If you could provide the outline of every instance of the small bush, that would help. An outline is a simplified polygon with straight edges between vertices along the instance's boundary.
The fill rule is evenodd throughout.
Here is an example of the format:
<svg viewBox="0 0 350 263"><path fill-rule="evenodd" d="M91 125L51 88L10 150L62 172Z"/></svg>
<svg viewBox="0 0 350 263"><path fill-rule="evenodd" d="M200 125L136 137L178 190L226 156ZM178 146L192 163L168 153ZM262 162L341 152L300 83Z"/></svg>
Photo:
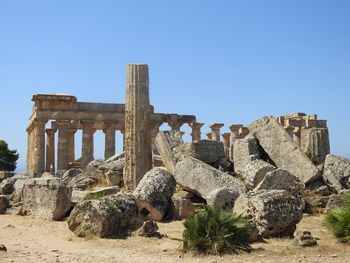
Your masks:
<svg viewBox="0 0 350 263"><path fill-rule="evenodd" d="M231 253L236 253L240 251L250 251L249 239L250 231L247 221L239 215L228 211L221 210L215 207L205 206L205 210L185 219L184 224L185 229L183 233L183 239L181 239L185 251L190 250L202 253L218 254Z"/></svg>
<svg viewBox="0 0 350 263"><path fill-rule="evenodd" d="M350 193L348 192L343 194L342 195L342 199L344 203L344 206L335 208L328 213L326 214L325 219L323 223L324 226L329 229L330 232L341 241L344 242L349 242L350 240Z"/></svg>
<svg viewBox="0 0 350 263"><path fill-rule="evenodd" d="M100 193L88 193L84 198L83 200L101 200L104 196L104 194Z"/></svg>

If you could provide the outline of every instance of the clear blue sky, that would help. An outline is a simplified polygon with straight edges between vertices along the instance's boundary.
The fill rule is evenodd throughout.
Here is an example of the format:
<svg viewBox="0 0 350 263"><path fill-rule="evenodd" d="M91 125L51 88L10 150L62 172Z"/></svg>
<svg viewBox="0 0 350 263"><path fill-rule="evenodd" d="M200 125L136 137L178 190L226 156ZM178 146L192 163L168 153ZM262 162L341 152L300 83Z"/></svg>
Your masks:
<svg viewBox="0 0 350 263"><path fill-rule="evenodd" d="M151 101L157 112L189 114L196 114L198 121L208 124L214 122L247 124L267 114L276 116L293 112L317 113L320 119L327 119L331 137L331 152L350 158L350 122L349 109L350 85L350 1L294 0L286 1L187 0L177 1L151 0L99 1L77 0L71 1L0 0L0 86L1 90L0 117L1 124L0 137L8 142L10 147L18 150L21 156L18 165L19 171L25 167L26 144L26 128L32 107L31 96L38 93L67 93L77 96L80 101L123 103L125 95L125 68L127 63L148 63L150 68ZM103 133L97 131L95 157L103 157ZM221 131L229 131L226 125ZM80 157L80 149L75 156ZM78 141L76 148L81 147Z"/></svg>

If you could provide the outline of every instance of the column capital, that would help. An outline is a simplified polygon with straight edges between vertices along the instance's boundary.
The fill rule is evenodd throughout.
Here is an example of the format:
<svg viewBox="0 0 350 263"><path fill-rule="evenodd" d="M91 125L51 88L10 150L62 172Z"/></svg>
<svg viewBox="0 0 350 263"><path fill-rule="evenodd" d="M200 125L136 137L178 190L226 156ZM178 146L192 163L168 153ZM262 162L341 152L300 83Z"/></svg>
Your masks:
<svg viewBox="0 0 350 263"><path fill-rule="evenodd" d="M221 123L212 123L214 124L210 124L209 127L213 130L218 130L225 125Z"/></svg>
<svg viewBox="0 0 350 263"><path fill-rule="evenodd" d="M46 128L46 133L49 134L55 134L56 130L57 129L48 128L47 130Z"/></svg>
<svg viewBox="0 0 350 263"><path fill-rule="evenodd" d="M204 124L205 123L192 122L194 123L188 123L189 126L193 129L197 128L201 128Z"/></svg>
<svg viewBox="0 0 350 263"><path fill-rule="evenodd" d="M220 135L222 135L224 139L228 139L228 141L231 135L231 133L223 133Z"/></svg>
<svg viewBox="0 0 350 263"><path fill-rule="evenodd" d="M179 130L183 124L184 123L176 122L168 122L168 125L174 130Z"/></svg>
<svg viewBox="0 0 350 263"><path fill-rule="evenodd" d="M232 131L231 132L239 131L238 130L243 127L243 124L232 124L228 126L230 127L228 128Z"/></svg>

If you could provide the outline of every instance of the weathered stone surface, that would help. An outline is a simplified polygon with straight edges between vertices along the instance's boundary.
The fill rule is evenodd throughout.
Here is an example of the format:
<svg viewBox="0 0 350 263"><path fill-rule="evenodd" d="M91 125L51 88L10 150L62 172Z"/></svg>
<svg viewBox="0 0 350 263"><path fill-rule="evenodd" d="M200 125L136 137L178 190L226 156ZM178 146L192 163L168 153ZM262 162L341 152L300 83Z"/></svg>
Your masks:
<svg viewBox="0 0 350 263"><path fill-rule="evenodd" d="M139 231L139 236L150 237L154 236L158 230L159 229L157 223L155 221L151 220L147 221L145 221Z"/></svg>
<svg viewBox="0 0 350 263"><path fill-rule="evenodd" d="M260 155L257 142L255 138L246 138L244 139L237 139L234 141L233 148L233 157L234 169L235 173L240 174L244 171L248 163L252 161L260 158Z"/></svg>
<svg viewBox="0 0 350 263"><path fill-rule="evenodd" d="M0 182L3 180L11 177L15 175L14 174L10 172L6 171L0 171Z"/></svg>
<svg viewBox="0 0 350 263"><path fill-rule="evenodd" d="M175 169L176 163L176 159L174 153L174 149L178 147L183 144L182 136L180 132L175 130L170 130L172 131L159 131L155 139L155 144L165 166L169 172L173 173Z"/></svg>
<svg viewBox="0 0 350 263"><path fill-rule="evenodd" d="M243 214L250 222L253 228L252 240L256 239L260 237L281 236L287 236L292 237L298 223L299 223L303 216L304 202L300 196L294 196L283 190L263 190L256 192L250 192L246 195L240 195L235 204L233 211L239 214Z"/></svg>
<svg viewBox="0 0 350 263"><path fill-rule="evenodd" d="M4 195L0 195L0 214L2 214L6 212L6 210L9 206L9 197Z"/></svg>
<svg viewBox="0 0 350 263"><path fill-rule="evenodd" d="M174 207L174 218L176 219L180 219L180 220L189 216L192 216L195 212L195 206L189 201L191 200L178 198L173 197L172 200Z"/></svg>
<svg viewBox="0 0 350 263"><path fill-rule="evenodd" d="M244 184L237 179L230 175L222 172L207 164L201 161L191 157L184 157L181 161L177 163L175 171L175 176L176 182L180 185L186 190L192 192L208 201L213 196L213 191L224 188L229 189L232 195L232 199L237 198L239 194L246 192Z"/></svg>
<svg viewBox="0 0 350 263"><path fill-rule="evenodd" d="M270 116L271 117L264 117L255 121L248 126L251 135L257 139L260 145L268 155L278 168L286 170L297 177L303 183L307 183L317 179L320 175L320 172L305 154L292 139L281 125L277 121L275 118Z"/></svg>
<svg viewBox="0 0 350 263"><path fill-rule="evenodd" d="M285 190L298 193L302 189L304 188L304 185L300 183L299 179L298 178L287 171L282 169L277 169L267 173L266 175L259 184L255 187L253 191L258 192L256 191L263 190Z"/></svg>
<svg viewBox="0 0 350 263"><path fill-rule="evenodd" d="M115 234L116 232L118 220L118 214L113 212L113 210L106 206L104 202L99 200L88 200L77 204L71 213L67 221L68 227L74 234L80 237L84 237L94 235L100 237L104 237Z"/></svg>
<svg viewBox="0 0 350 263"><path fill-rule="evenodd" d="M62 178L64 174L67 170L57 170L54 175L54 177L61 178Z"/></svg>
<svg viewBox="0 0 350 263"><path fill-rule="evenodd" d="M13 186L16 181L17 180L13 178L9 178L4 180L0 183L0 194L4 195L8 195L12 194L13 190L14 192L14 188Z"/></svg>
<svg viewBox="0 0 350 263"><path fill-rule="evenodd" d="M74 188L72 189L80 190L84 190L91 186L95 185L96 183L96 179L94 178L89 177L84 173L82 173L72 178L71 180L68 184L68 186Z"/></svg>
<svg viewBox="0 0 350 263"><path fill-rule="evenodd" d="M183 199L192 199L195 195L192 193L188 191L182 190L177 193L180 198Z"/></svg>
<svg viewBox="0 0 350 263"><path fill-rule="evenodd" d="M125 158L121 158L120 156L120 158L110 162L106 163L109 169L105 174L105 177L108 185L111 186L116 185L120 185L123 179L123 170L125 163Z"/></svg>
<svg viewBox="0 0 350 263"><path fill-rule="evenodd" d="M348 192L350 192L350 190L346 189L348 190L343 190L338 194L334 194L330 195L326 206L325 211L326 213L334 209L334 208L339 207L344 205L344 203L342 199L342 194Z"/></svg>
<svg viewBox="0 0 350 263"><path fill-rule="evenodd" d="M248 163L245 168L242 172L241 175L244 180L249 186L254 187L258 185L268 172L272 171L276 169L276 167L275 167L269 163L259 159L257 159Z"/></svg>
<svg viewBox="0 0 350 263"><path fill-rule="evenodd" d="M69 183L73 178L82 173L83 173L83 170L78 168L72 168L65 172L62 176L62 182L66 184L70 184Z"/></svg>
<svg viewBox="0 0 350 263"><path fill-rule="evenodd" d="M11 196L12 201L15 203L20 202L22 199L23 195L22 191L23 191L24 184L30 179L28 178L18 178L13 186L14 190Z"/></svg>
<svg viewBox="0 0 350 263"><path fill-rule="evenodd" d="M207 164L217 167L223 164L227 161L223 143L219 141L205 140L198 140L200 141L188 142L183 144L175 148L175 157L178 161L181 157L181 155L188 156L198 159Z"/></svg>
<svg viewBox="0 0 350 263"><path fill-rule="evenodd" d="M116 154L112 156L105 161L107 163L116 161L120 159L125 158L125 153L123 152L119 154Z"/></svg>
<svg viewBox="0 0 350 263"><path fill-rule="evenodd" d="M55 176L49 172L43 172L45 173L41 173L43 174L39 177L44 178L52 178Z"/></svg>
<svg viewBox="0 0 350 263"><path fill-rule="evenodd" d="M142 214L148 220L154 220L158 221L162 219L168 207L170 200L173 195L175 191L176 183L174 176L170 173L160 168L155 167L151 170L144 176L135 190L134 195L136 199L138 207Z"/></svg>
<svg viewBox="0 0 350 263"><path fill-rule="evenodd" d="M323 178L325 182L328 186L333 192L338 193L346 186L350 177L350 160L347 159L336 155L330 154L328 155L327 155L325 160Z"/></svg>
<svg viewBox="0 0 350 263"><path fill-rule="evenodd" d="M224 210L229 210L233 208L235 201L238 197L240 193L234 190L226 188L219 188L221 189L216 189L211 192L206 200L208 205L213 206L220 208Z"/></svg>
<svg viewBox="0 0 350 263"><path fill-rule="evenodd" d="M318 158L319 162L323 163L325 161L326 155L330 153L330 148L329 137L328 128L304 128L302 129L301 130L301 148L303 152L309 152L314 156Z"/></svg>
<svg viewBox="0 0 350 263"><path fill-rule="evenodd" d="M48 218L49 219L58 220L62 219L71 206L71 199L72 189L64 184L57 178L37 178L28 180L24 185L23 190L23 199L22 214Z"/></svg>

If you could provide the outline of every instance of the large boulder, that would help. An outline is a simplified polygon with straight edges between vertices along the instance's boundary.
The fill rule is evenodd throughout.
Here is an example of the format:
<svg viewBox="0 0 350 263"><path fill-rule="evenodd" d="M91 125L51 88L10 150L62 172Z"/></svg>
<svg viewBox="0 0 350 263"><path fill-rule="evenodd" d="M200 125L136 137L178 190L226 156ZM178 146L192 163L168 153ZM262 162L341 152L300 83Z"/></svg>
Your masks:
<svg viewBox="0 0 350 263"><path fill-rule="evenodd" d="M245 170L247 165L254 160L259 159L260 157L257 141L255 138L245 138L243 139L237 139L234 141L233 148L233 156L234 169L235 173L240 174Z"/></svg>
<svg viewBox="0 0 350 263"><path fill-rule="evenodd" d="M55 220L61 220L65 215L71 206L71 202L72 188L69 187L62 183L60 179L56 178L36 178L28 180L29 181L25 183L22 191L23 197L23 204L21 212L24 215L28 215L42 217Z"/></svg>
<svg viewBox="0 0 350 263"><path fill-rule="evenodd" d="M256 159L248 163L243 171L242 170L241 176L244 180L250 187L254 187L258 185L268 172L270 172L276 169L273 165L260 159Z"/></svg>
<svg viewBox="0 0 350 263"><path fill-rule="evenodd" d="M318 162L323 163L325 162L326 155L330 153L330 149L329 136L328 128L318 128L315 127L311 128L302 128L301 131L301 147L302 151L307 152L308 152L313 156L317 158Z"/></svg>
<svg viewBox="0 0 350 263"><path fill-rule="evenodd" d="M267 173L265 177L262 180L254 189L255 193L256 192L260 190L285 190L290 191L294 193L298 193L305 187L300 182L298 178L287 171L282 169L277 169Z"/></svg>
<svg viewBox="0 0 350 263"><path fill-rule="evenodd" d="M248 126L251 136L254 136L258 141L260 145L277 167L286 170L297 177L303 183L307 183L315 180L320 177L320 172L317 168L299 147L281 125L277 121L274 117L270 116L268 117L264 117L255 121Z"/></svg>
<svg viewBox="0 0 350 263"><path fill-rule="evenodd" d="M325 160L323 177L324 181L333 192L338 193L344 188L347 187L348 182L350 177L350 160L347 159L336 155L330 154L328 154Z"/></svg>
<svg viewBox="0 0 350 263"><path fill-rule="evenodd" d="M251 239L255 240L262 237L285 236L292 237L296 228L296 226L301 220L303 215L304 203L303 199L299 196L292 195L286 191L282 190L262 190L257 192L250 192L245 195L241 195L236 201L233 211L246 217L249 221L252 227L252 234Z"/></svg>
<svg viewBox="0 0 350 263"><path fill-rule="evenodd" d="M215 202L217 196L222 194L220 189L225 189L225 198L229 203L221 202L222 207L223 208L230 205L241 194L245 192L245 187L243 183L229 174L224 173L205 163L197 159L190 157L184 157L181 161L177 163L174 175L177 183L183 187L184 189L204 198L208 203L218 204L219 202Z"/></svg>
<svg viewBox="0 0 350 263"><path fill-rule="evenodd" d="M173 175L167 171L157 167L151 170L145 174L134 191L134 195L136 199L138 207L142 214L146 220L154 220L158 221L163 218L171 201L171 197L172 197L175 191L176 183L175 179Z"/></svg>
<svg viewBox="0 0 350 263"><path fill-rule="evenodd" d="M203 162L213 166L217 167L223 164L227 161L223 143L221 142L210 140L197 140L199 141L189 142L182 144L175 149L175 159L178 160L181 158L181 155L188 156L195 158Z"/></svg>

